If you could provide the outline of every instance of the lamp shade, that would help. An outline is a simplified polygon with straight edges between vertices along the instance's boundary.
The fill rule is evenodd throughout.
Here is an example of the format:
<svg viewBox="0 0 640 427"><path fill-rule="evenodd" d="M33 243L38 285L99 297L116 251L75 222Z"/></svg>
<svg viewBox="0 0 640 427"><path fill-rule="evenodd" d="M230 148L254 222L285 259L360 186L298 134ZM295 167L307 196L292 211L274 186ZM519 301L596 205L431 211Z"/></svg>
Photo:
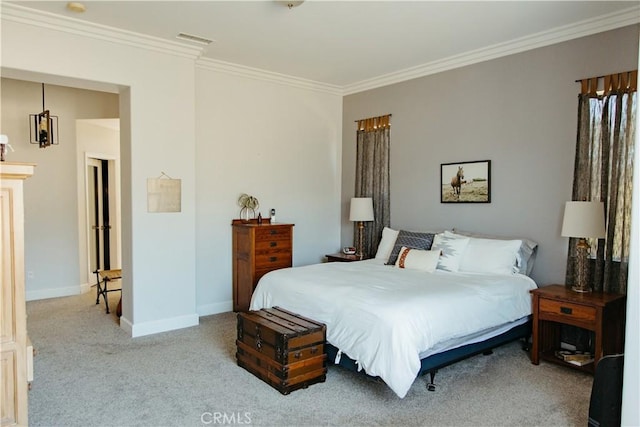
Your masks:
<svg viewBox="0 0 640 427"><path fill-rule="evenodd" d="M372 198L352 198L350 206L350 221L374 221L374 216Z"/></svg>
<svg viewBox="0 0 640 427"><path fill-rule="evenodd" d="M603 202L587 201L570 201L566 203L565 208L561 235L564 237L585 238L603 238L606 236L604 212L604 206Z"/></svg>

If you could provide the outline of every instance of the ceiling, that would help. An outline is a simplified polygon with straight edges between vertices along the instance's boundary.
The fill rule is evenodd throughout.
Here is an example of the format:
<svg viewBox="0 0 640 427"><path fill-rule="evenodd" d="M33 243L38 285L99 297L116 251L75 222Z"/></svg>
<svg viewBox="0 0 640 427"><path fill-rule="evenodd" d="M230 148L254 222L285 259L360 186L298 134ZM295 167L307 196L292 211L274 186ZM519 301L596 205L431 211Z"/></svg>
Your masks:
<svg viewBox="0 0 640 427"><path fill-rule="evenodd" d="M15 1L5 2L64 16L194 46L202 45L176 39L177 33L186 33L213 40L211 44L202 48L201 57L295 77L345 89L377 84L394 76L407 76L456 63L463 66L467 60L474 62L565 40L640 22L639 1L332 1L310 0L290 9L279 1L147 1L83 1L87 11L79 13L68 10L66 1Z"/></svg>

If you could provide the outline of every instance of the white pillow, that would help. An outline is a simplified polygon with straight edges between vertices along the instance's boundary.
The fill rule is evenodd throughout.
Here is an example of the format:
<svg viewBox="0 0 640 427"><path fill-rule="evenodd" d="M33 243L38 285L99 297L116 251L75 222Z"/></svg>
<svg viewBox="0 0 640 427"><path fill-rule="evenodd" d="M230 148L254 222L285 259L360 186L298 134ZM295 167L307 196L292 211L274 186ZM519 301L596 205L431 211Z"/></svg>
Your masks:
<svg viewBox="0 0 640 427"><path fill-rule="evenodd" d="M431 250L439 250L442 254L439 259L437 268L445 271L456 272L459 270L459 266L466 247L468 244L470 239L468 237L460 236L447 232L435 235Z"/></svg>
<svg viewBox="0 0 640 427"><path fill-rule="evenodd" d="M459 271L464 272L486 273L497 274L512 274L519 271L517 265L518 253L522 244L522 240L504 240L488 239L471 237L460 262ZM445 232L446 235L456 235L453 233Z"/></svg>
<svg viewBox="0 0 640 427"><path fill-rule="evenodd" d="M395 267L399 268L419 270L427 272L432 272L436 269L440 255L440 251L413 249L402 246L398 258L395 264Z"/></svg>
<svg viewBox="0 0 640 427"><path fill-rule="evenodd" d="M400 230L394 230L388 227L383 227L382 237L380 243L379 243L375 258L378 259L383 259L386 261L389 257L394 247L399 231Z"/></svg>
<svg viewBox="0 0 640 427"><path fill-rule="evenodd" d="M494 240L521 240L522 244L518 252L516 264L518 268L518 272L525 275L530 276L532 270L536 259L538 243L527 238L516 236L509 238L465 231L454 229L453 232L459 235L475 238L482 238Z"/></svg>

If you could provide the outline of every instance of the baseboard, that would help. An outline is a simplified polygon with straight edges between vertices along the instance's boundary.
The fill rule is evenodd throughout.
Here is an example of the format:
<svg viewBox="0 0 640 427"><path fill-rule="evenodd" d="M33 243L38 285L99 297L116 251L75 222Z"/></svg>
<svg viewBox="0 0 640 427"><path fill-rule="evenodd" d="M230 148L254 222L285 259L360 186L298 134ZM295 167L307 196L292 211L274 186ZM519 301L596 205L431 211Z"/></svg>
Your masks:
<svg viewBox="0 0 640 427"><path fill-rule="evenodd" d="M91 291L94 286L97 286L94 284L89 284L85 283L80 286L81 292L83 294L88 292ZM94 291L95 293L95 290Z"/></svg>
<svg viewBox="0 0 640 427"><path fill-rule="evenodd" d="M232 301L227 301L225 302L211 304L201 305L197 306L197 312L199 316L205 316L229 312L233 310L233 306Z"/></svg>
<svg viewBox="0 0 640 427"><path fill-rule="evenodd" d="M147 322L145 322L132 324L130 321L123 317L120 318L120 327L129 333L132 338L170 331L198 325L199 323L199 316L195 313L193 314Z"/></svg>
<svg viewBox="0 0 640 427"><path fill-rule="evenodd" d="M123 314L120 318L120 328L124 330L126 332L132 337L133 325Z"/></svg>
<svg viewBox="0 0 640 427"><path fill-rule="evenodd" d="M27 301L31 301L45 299L62 297L78 295L87 291L83 291L83 286L79 285L78 286L74 286L59 288L54 288L38 290L27 291L25 296Z"/></svg>

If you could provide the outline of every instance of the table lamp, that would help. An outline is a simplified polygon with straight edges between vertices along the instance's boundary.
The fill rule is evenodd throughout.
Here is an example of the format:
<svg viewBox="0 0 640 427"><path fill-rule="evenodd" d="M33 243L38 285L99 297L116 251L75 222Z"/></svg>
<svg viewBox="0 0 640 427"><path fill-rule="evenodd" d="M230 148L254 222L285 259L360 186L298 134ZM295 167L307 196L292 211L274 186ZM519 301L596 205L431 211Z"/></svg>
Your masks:
<svg viewBox="0 0 640 427"><path fill-rule="evenodd" d="M590 251L590 246L586 239L589 238L603 238L606 236L604 212L604 206L603 202L590 201L566 201L561 236L568 237L578 238L579 240L576 246L576 253L577 257L575 281L572 290L576 292L590 292L591 290L587 275L588 275L587 257Z"/></svg>
<svg viewBox="0 0 640 427"><path fill-rule="evenodd" d="M364 257L363 248L363 237L364 221L373 221L374 219L373 205L372 198L365 197L363 198L351 198L350 213L349 219L352 221L357 222L358 232L358 241L356 247L356 256L362 259Z"/></svg>

